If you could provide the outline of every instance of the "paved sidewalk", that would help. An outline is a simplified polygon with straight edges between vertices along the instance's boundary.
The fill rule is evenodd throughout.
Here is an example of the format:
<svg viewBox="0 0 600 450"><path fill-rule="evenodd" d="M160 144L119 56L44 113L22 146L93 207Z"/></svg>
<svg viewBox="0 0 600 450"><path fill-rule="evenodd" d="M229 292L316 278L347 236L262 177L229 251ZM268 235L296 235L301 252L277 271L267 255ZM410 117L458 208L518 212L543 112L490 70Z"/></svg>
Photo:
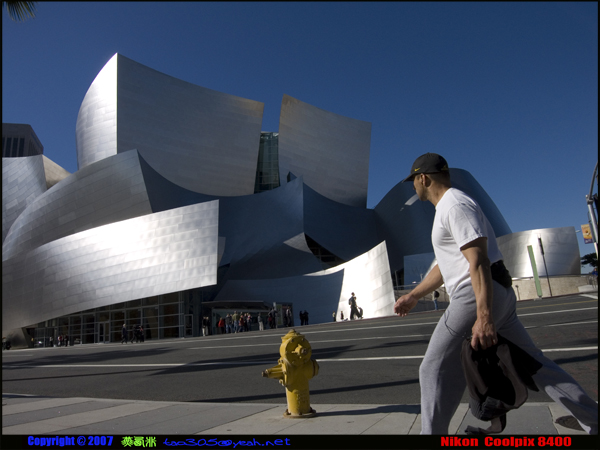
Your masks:
<svg viewBox="0 0 600 450"><path fill-rule="evenodd" d="M317 417L302 419L283 418L286 404L240 403L201 403L167 402L82 398L54 398L7 394L2 395L2 435L41 435L79 435L102 434L125 435L207 434L214 435L250 434L259 435L399 435L420 434L420 405L357 405L311 404L317 412ZM556 418L568 416L555 403L527 403L519 409L508 413L508 424L503 434L525 435L586 434L579 429L567 428L556 423ZM450 434L463 434L468 424L485 428L490 424L476 420L470 413L467 404L461 404L451 423Z"/></svg>

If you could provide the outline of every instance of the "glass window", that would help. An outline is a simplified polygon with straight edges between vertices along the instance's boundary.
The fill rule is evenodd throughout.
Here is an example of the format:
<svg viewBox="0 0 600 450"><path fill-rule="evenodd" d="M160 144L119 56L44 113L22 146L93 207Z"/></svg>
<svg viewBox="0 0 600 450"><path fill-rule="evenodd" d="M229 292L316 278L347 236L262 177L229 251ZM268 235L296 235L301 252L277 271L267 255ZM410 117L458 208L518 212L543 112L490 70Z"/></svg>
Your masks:
<svg viewBox="0 0 600 450"><path fill-rule="evenodd" d="M95 331L94 327L95 321L95 316L92 314L87 314L83 316L83 333L86 334L91 334L93 335Z"/></svg>
<svg viewBox="0 0 600 450"><path fill-rule="evenodd" d="M122 327L123 323L125 323L125 315L124 311L114 311L116 312L111 312L111 328L113 332L116 332L120 334Z"/></svg>
<svg viewBox="0 0 600 450"><path fill-rule="evenodd" d="M59 334L64 334L68 333L69 324L69 320L68 317L60 317L58 320Z"/></svg>
<svg viewBox="0 0 600 450"><path fill-rule="evenodd" d="M23 156L24 154L24 146L25 140L24 138L20 138L19 141L19 151L18 155Z"/></svg>
<svg viewBox="0 0 600 450"><path fill-rule="evenodd" d="M177 303L179 300L179 292L174 292L176 293L172 293L163 295L159 302L162 304L173 303Z"/></svg>
<svg viewBox="0 0 600 450"><path fill-rule="evenodd" d="M146 305L157 305L158 303L158 296L154 296L149 298L144 299L143 304Z"/></svg>
<svg viewBox="0 0 600 450"><path fill-rule="evenodd" d="M81 316L71 316L70 319L70 326L69 335L73 337L72 338L71 342L75 344L79 344L81 341Z"/></svg>
<svg viewBox="0 0 600 450"><path fill-rule="evenodd" d="M149 340L157 337L158 335L158 328L149 328L144 326L144 336L145 340Z"/></svg>
<svg viewBox="0 0 600 450"><path fill-rule="evenodd" d="M148 339L152 336L157 336L157 331L159 324L158 307L153 307L149 308L144 308L143 313L143 325L146 336L146 339Z"/></svg>
<svg viewBox="0 0 600 450"><path fill-rule="evenodd" d="M179 315L172 315L170 316L163 316L161 326L166 327L175 326L179 326Z"/></svg>
<svg viewBox="0 0 600 450"><path fill-rule="evenodd" d="M126 308L131 308L138 307L142 305L142 300L140 299L136 300L133 300L126 303Z"/></svg>
<svg viewBox="0 0 600 450"><path fill-rule="evenodd" d="M162 305L160 308L160 315L164 315L162 316L177 314L179 313L179 305L177 304L171 304L167 305Z"/></svg>
<svg viewBox="0 0 600 450"><path fill-rule="evenodd" d="M140 324L142 315L142 310L140 309L133 309L131 310L127 310L127 324L130 325L134 325Z"/></svg>
<svg viewBox="0 0 600 450"><path fill-rule="evenodd" d="M121 329L119 327L119 330L117 331L112 330L110 333L110 341L113 342L117 342L121 341L122 337L121 333Z"/></svg>

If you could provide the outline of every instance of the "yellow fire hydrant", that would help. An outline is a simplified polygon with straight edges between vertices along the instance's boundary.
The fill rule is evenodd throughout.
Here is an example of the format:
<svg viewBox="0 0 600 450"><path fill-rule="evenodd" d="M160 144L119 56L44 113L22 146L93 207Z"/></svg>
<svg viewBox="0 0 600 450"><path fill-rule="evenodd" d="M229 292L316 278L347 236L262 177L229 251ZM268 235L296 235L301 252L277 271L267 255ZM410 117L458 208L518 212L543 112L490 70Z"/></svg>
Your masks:
<svg viewBox="0 0 600 450"><path fill-rule="evenodd" d="M286 388L286 395L288 408L283 417L296 418L312 417L317 413L310 407L309 390L309 380L318 374L319 367L316 361L311 359L312 351L310 344L303 335L293 329L282 337L282 343L280 347L280 358L277 365L262 372L263 377L278 379L280 383Z"/></svg>

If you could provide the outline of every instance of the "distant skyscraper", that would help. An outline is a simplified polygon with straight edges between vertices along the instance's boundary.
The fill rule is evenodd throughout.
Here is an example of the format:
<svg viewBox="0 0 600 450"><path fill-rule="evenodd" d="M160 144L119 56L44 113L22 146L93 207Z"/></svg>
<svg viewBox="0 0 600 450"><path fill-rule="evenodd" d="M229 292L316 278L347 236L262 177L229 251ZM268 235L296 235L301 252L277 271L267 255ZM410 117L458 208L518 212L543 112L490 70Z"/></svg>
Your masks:
<svg viewBox="0 0 600 450"><path fill-rule="evenodd" d="M30 125L26 124L16 124L2 123L2 157L19 157L39 155L43 155L43 146Z"/></svg>

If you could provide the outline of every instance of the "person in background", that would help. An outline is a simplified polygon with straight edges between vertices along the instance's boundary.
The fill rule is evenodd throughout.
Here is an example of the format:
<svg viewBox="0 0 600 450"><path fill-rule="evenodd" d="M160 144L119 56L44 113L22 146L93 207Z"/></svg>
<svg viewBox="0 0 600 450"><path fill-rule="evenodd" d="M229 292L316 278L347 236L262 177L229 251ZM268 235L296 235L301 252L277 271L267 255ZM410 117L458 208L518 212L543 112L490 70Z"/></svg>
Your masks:
<svg viewBox="0 0 600 450"><path fill-rule="evenodd" d="M260 315L262 314L258 313L257 320L259 327L259 331L264 331L264 318Z"/></svg>
<svg viewBox="0 0 600 450"><path fill-rule="evenodd" d="M125 343L126 344L128 340L128 331L126 327L126 324L124 324L123 323L121 335L122 334L121 344ZM61 338L61 336L59 336L59 341Z"/></svg>

